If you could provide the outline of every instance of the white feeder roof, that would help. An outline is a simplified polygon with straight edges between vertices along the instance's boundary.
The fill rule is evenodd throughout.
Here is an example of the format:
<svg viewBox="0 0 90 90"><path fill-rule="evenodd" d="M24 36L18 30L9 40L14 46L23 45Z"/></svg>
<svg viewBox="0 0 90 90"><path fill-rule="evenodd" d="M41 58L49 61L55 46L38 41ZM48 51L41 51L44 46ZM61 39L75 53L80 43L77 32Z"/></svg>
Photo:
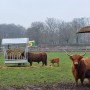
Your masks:
<svg viewBox="0 0 90 90"><path fill-rule="evenodd" d="M2 39L2 45L6 45L15 44L27 44L29 40L29 38L12 38L8 39Z"/></svg>

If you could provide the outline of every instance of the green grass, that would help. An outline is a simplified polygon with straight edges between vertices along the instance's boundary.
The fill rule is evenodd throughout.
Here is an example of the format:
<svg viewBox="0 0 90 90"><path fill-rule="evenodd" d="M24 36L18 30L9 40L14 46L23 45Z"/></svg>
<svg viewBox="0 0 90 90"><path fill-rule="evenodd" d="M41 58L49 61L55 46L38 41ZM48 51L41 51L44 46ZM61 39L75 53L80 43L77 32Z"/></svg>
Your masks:
<svg viewBox="0 0 90 90"><path fill-rule="evenodd" d="M0 85L1 87L12 86L18 87L27 85L32 84L50 83L59 82L68 81L72 82L74 80L71 72L71 65L72 63L68 56L64 53L66 52L47 52L48 58L48 66L41 67L42 63L41 63L38 65L37 63L33 63L33 67L29 67L29 64L27 64L24 68L20 67L16 68L18 67L9 67L5 65L4 64L4 60L2 52L0 55L0 68L1 66L0 71ZM51 64L49 60L50 58L54 58L55 57L59 57L60 59L60 64L59 68L57 65L51 67L50 64ZM82 54L84 52L70 52L70 54L73 53L78 53ZM89 56L89 52L87 52L86 56Z"/></svg>

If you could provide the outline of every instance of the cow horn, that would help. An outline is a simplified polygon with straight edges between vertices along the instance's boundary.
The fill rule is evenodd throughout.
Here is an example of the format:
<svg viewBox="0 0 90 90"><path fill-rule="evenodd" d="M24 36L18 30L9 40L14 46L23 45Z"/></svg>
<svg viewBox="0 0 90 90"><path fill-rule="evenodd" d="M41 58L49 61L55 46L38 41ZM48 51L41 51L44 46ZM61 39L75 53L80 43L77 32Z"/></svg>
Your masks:
<svg viewBox="0 0 90 90"><path fill-rule="evenodd" d="M70 56L72 55L68 54L66 50L64 50L67 55Z"/></svg>
<svg viewBox="0 0 90 90"><path fill-rule="evenodd" d="M85 53L80 56L84 56L86 54L86 50L85 49Z"/></svg>

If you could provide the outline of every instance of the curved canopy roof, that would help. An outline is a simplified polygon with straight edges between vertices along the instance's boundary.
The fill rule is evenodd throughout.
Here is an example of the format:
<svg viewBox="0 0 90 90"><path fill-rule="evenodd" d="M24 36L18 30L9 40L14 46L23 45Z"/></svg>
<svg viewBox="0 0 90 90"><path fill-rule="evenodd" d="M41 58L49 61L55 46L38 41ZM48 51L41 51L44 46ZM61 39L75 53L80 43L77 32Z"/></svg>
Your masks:
<svg viewBox="0 0 90 90"><path fill-rule="evenodd" d="M5 38L7 39L2 39L2 45L7 45L10 44L8 45L13 44L27 44L29 40L28 38Z"/></svg>
<svg viewBox="0 0 90 90"><path fill-rule="evenodd" d="M88 26L84 27L80 28L80 30L76 33L90 33L90 26Z"/></svg>

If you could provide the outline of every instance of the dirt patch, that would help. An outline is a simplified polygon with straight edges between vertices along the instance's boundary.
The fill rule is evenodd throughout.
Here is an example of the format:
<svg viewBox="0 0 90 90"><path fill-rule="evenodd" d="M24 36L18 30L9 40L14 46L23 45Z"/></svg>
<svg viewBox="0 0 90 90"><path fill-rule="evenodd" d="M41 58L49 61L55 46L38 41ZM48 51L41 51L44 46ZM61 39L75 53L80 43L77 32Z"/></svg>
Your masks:
<svg viewBox="0 0 90 90"><path fill-rule="evenodd" d="M61 83L57 83L45 85L30 85L19 88L12 87L0 88L0 90L90 90L90 84L87 84L87 83L82 86L80 84L77 86L75 86L75 83L67 82L68 83L61 82L63 83L59 82Z"/></svg>
<svg viewBox="0 0 90 90"><path fill-rule="evenodd" d="M47 66L42 67L44 66L30 66L32 67L28 66L0 66L0 69L8 69L12 68L17 69L25 69L38 68L50 68L54 67L49 65Z"/></svg>

